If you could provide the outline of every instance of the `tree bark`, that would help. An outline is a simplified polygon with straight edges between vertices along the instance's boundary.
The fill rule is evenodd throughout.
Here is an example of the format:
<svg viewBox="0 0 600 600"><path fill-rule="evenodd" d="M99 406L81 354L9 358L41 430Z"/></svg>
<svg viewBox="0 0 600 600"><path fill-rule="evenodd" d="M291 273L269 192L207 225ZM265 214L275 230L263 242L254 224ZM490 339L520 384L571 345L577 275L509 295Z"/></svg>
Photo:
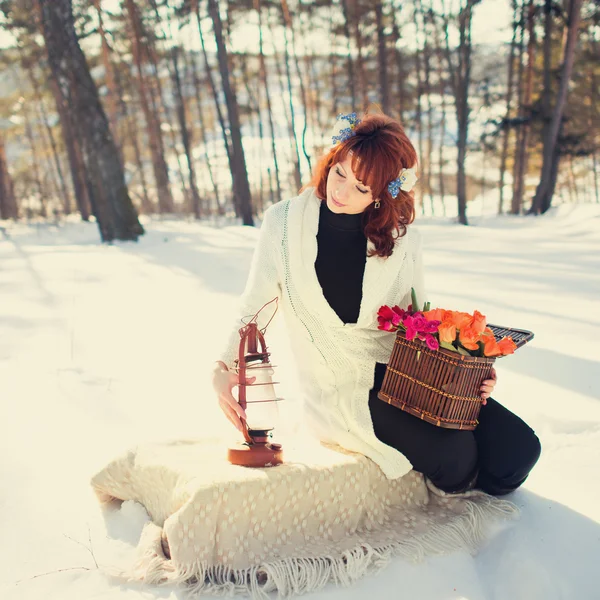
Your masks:
<svg viewBox="0 0 600 600"><path fill-rule="evenodd" d="M18 206L16 200L13 181L9 171L6 156L4 140L0 135L0 219L11 219L16 220L19 215Z"/></svg>
<svg viewBox="0 0 600 600"><path fill-rule="evenodd" d="M300 67L299 65L295 37L295 32L292 20L286 0L281 0L282 10L284 18L284 24L286 28L290 30L292 38L292 51L294 58L304 112L304 122L302 134L302 150L309 167L309 172L312 169L310 155L307 151L306 144L306 137L308 121L308 115L309 111L306 92ZM291 101L291 82L288 75L288 80L290 88L290 103ZM286 59L286 68L288 68L288 64ZM292 105L290 110L294 111ZM300 185L298 189L302 186Z"/></svg>
<svg viewBox="0 0 600 600"><path fill-rule="evenodd" d="M253 225L252 202L242 142L241 135L241 130L237 100L231 85L228 61L228 52L223 39L223 28L218 5L216 0L208 0L209 11L213 24L217 49L217 56L228 113L230 127L232 147L232 162L231 167L235 193L238 195L239 203L242 219L244 225Z"/></svg>
<svg viewBox="0 0 600 600"><path fill-rule="evenodd" d="M563 56L560 79L560 84L555 105L544 141L544 152L541 178L533 200L531 212L535 214L544 213L550 208L556 180L552 175L553 164L556 156L560 156L557 146L558 135L562 124L562 119L572 72L581 13L582 0L570 0L567 24L567 37Z"/></svg>
<svg viewBox="0 0 600 600"><path fill-rule="evenodd" d="M282 198L282 192L280 179L276 145L275 130L273 119L273 114L270 89L267 74L263 44L263 35L262 8L259 0L253 0L254 4L254 8L257 12L258 16L259 30L259 53L260 77L265 93L271 138L271 146L277 191L277 199L279 202Z"/></svg>
<svg viewBox="0 0 600 600"><path fill-rule="evenodd" d="M348 4L348 0L341 0L341 4L344 18L344 31L347 41L347 59L348 81L348 87L350 90L352 106L352 111L357 111L357 103L355 91L355 85L354 66L352 57L351 42L351 34L350 23L351 19Z"/></svg>
<svg viewBox="0 0 600 600"><path fill-rule="evenodd" d="M81 147L81 139L75 134L76 129L73 122L73 117L67 107L67 103L58 84L51 76L48 83L53 95L59 116L63 141L67 150L72 182L75 195L75 200L82 219L87 222L92 212L91 186L83 163Z"/></svg>
<svg viewBox="0 0 600 600"><path fill-rule="evenodd" d="M401 4L397 9L394 2L392 9L392 23L393 45L397 72L396 76L397 84L397 97L398 115L401 123L404 123L405 104L406 104L404 87L406 74L405 75L404 63L404 59L398 43L401 38L401 31L398 24L398 14L401 10L402 6Z"/></svg>
<svg viewBox="0 0 600 600"><path fill-rule="evenodd" d="M205 125L204 114L202 103L201 87L193 51L191 51L185 56L188 56L191 64L191 69L197 107L198 117L198 121L206 165L215 196L216 209L218 214L225 214L220 200L220 191L213 171L208 148L208 144Z"/></svg>
<svg viewBox="0 0 600 600"><path fill-rule="evenodd" d="M117 88L114 65L111 59L111 52L103 22L103 14L101 6L101 0L92 0L98 16L98 30L101 40L101 53L105 74L105 82L108 91L106 101L111 132L117 146L122 165L124 165L123 150L118 128L119 122L119 94Z"/></svg>
<svg viewBox="0 0 600 600"><path fill-rule="evenodd" d="M144 232L128 194L116 146L111 135L107 119L99 99L97 90L78 42L70 0L37 0L41 18L42 29L52 74L64 93L72 113L77 134L81 137L84 163L93 191L93 205L102 240L135 240Z"/></svg>
<svg viewBox="0 0 600 600"><path fill-rule="evenodd" d="M513 26L509 57L507 89L506 98L506 109L504 123L499 180L499 195L498 214L504 213L504 195L505 177L510 133L511 129L509 125L512 107L513 90L514 68L515 55L518 25L518 15L519 13L518 0L513 0Z"/></svg>
<svg viewBox="0 0 600 600"><path fill-rule="evenodd" d="M149 90L144 71L145 57L147 53L142 41L143 37L139 12L134 0L125 0L129 20L132 31L130 37L133 57L137 72L138 90L142 109L145 119L150 153L157 190L159 209L161 213L172 213L174 209L174 203L170 188L168 168L165 159L164 146L161 128L160 118L155 106L151 107L151 90Z"/></svg>
<svg viewBox="0 0 600 600"><path fill-rule="evenodd" d="M192 136L187 123L185 101L183 95L178 63L178 56L179 48L175 45L172 49L173 73L175 97L177 106L177 113L187 164L194 216L199 220L201 216L201 200L198 191L195 171L193 162L192 151Z"/></svg>
<svg viewBox="0 0 600 600"><path fill-rule="evenodd" d="M47 133L54 161L59 184L59 193L62 199L64 214L67 215L71 213L71 196L64 177L54 134L47 115L42 95L36 75L30 63L29 64L21 54L21 65L27 70L32 87L41 112L41 118Z"/></svg>
<svg viewBox="0 0 600 600"><path fill-rule="evenodd" d="M390 114L390 103L389 82L387 64L386 39L384 30L383 7L382 1L378 0L375 4L376 28L377 32L378 50L379 78L380 97L382 109L385 114Z"/></svg>
<svg viewBox="0 0 600 600"><path fill-rule="evenodd" d="M46 191L43 185L40 167L41 163L41 159L39 155L38 148L34 134L28 107L27 102L23 102L22 107L24 119L24 124L25 134L29 144L32 160L31 162L34 182L37 189L38 198L40 203L40 216L47 218L48 216Z"/></svg>
<svg viewBox="0 0 600 600"><path fill-rule="evenodd" d="M285 5L282 1L282 12L284 16L284 61L286 73L288 93L288 103L291 121L290 124L290 131L296 156L295 185L297 189L300 189L302 182L302 174L300 152L296 130L296 120L294 106L294 98L291 71L289 62L288 37L288 28L285 24Z"/></svg>
<svg viewBox="0 0 600 600"><path fill-rule="evenodd" d="M517 139L515 157L515 163L513 169L513 196L511 204L511 214L520 214L523 206L524 184L525 176L528 170L528 164L529 154L528 150L532 121L533 74L535 54L535 31L534 24L535 9L534 0L529 0L527 11L527 24L528 38L527 57L528 61L524 96L522 92L523 59L522 54L525 23L521 23L521 35L519 45L519 57L518 94L520 105L519 109L520 123ZM523 14L525 11L525 5L523 5Z"/></svg>

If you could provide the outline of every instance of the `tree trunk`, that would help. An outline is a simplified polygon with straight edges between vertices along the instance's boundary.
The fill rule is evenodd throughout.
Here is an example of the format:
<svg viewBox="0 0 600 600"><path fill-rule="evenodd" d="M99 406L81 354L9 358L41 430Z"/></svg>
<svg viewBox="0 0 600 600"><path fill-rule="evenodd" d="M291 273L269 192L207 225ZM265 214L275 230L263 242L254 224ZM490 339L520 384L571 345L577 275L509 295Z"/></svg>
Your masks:
<svg viewBox="0 0 600 600"><path fill-rule="evenodd" d="M309 111L308 106L305 88L301 71L299 65L295 37L295 32L287 4L287 0L281 0L282 10L284 18L284 24L286 28L290 30L292 37L292 51L294 58L304 112L304 122L302 134L302 150L305 158L309 166L309 171L312 170L310 157L306 147L306 137ZM291 101L291 82L288 74L288 80L290 88L290 103ZM286 69L289 68L287 60L288 58L286 53ZM286 51L287 49L287 37L286 39ZM302 186L300 185L298 189Z"/></svg>
<svg viewBox="0 0 600 600"><path fill-rule="evenodd" d="M510 214L520 214L523 207L524 181L528 168L528 159L529 155L528 148L530 136L532 115L533 74L535 54L535 34L534 21L535 11L534 0L529 0L527 12L528 47L527 51L528 61L524 96L522 90L523 62L523 42L525 27L525 3L523 7L523 13L519 46L518 96L520 105L519 110L520 122L515 151L515 160L513 168L513 195Z"/></svg>
<svg viewBox="0 0 600 600"><path fill-rule="evenodd" d="M160 56L157 49L156 41L159 39L163 41L163 48L167 43L166 33L163 28L162 21L156 0L149 0L154 12L156 21L153 28L153 37L147 36L147 42L148 54L153 71L154 78L152 88L156 88L153 92L153 97L157 96L166 122L173 155L177 164L177 170L179 175L181 190L186 201L184 206L190 198L191 192L188 188L183 166L181 161L176 130L173 124L178 115L173 118L169 102L165 101L165 96L159 68L160 60ZM171 82L174 81L174 76L169 59L173 60L173 56L171 51L168 49L164 51L165 57L164 62ZM170 19L167 18L167 26L171 40L173 39L171 30ZM163 31L162 36L157 36L157 31ZM177 99L175 98L175 104L177 105ZM188 168L188 179L189 177L189 166ZM184 134L181 132L182 139ZM191 201L193 206L194 200ZM158 115L160 111L156 111Z"/></svg>
<svg viewBox="0 0 600 600"><path fill-rule="evenodd" d="M390 114L390 103L389 84L387 64L386 41L383 18L383 4L381 0L378 0L375 4L376 28L377 32L378 48L379 81L380 95L382 109L385 114Z"/></svg>
<svg viewBox="0 0 600 600"><path fill-rule="evenodd" d="M431 55L428 40L427 21L424 8L421 1L419 0L418 4L421 15L423 35L423 47L422 51L424 72L424 81L427 100L427 145L425 151L425 159L426 169L424 173L424 188L429 197L432 214L434 214L434 205L432 189L432 166L433 144L433 114L431 76Z"/></svg>
<svg viewBox="0 0 600 600"><path fill-rule="evenodd" d="M48 115L47 115L40 88L38 83L37 78L31 65L21 56L21 65L26 69L40 109L41 115L41 119L44 124L49 140L59 182L59 193L62 200L64 214L67 215L71 213L71 196L64 177L60 160L58 149L52 128L49 123Z"/></svg>
<svg viewBox="0 0 600 600"><path fill-rule="evenodd" d="M170 188L168 168L165 160L164 147L160 119L155 106L151 108L151 90L149 90L144 69L146 50L143 45L143 32L141 27L140 16L134 0L125 0L127 10L132 31L130 36L133 58L137 72L138 90L142 111L145 118L149 147L157 190L159 211L163 213L172 213L174 209L174 203Z"/></svg>
<svg viewBox="0 0 600 600"><path fill-rule="evenodd" d="M219 7L216 0L208 0L209 11L213 24L217 49L217 56L228 113L230 127L232 147L232 162L231 166L235 192L238 196L243 225L253 225L252 202L241 136L241 130L237 100L231 85L228 63L228 52L224 42L222 23L219 11Z"/></svg>
<svg viewBox="0 0 600 600"><path fill-rule="evenodd" d="M19 215L14 189L13 181L9 172L6 157L4 139L0 135L0 219L17 219Z"/></svg>
<svg viewBox="0 0 600 600"><path fill-rule="evenodd" d="M423 112L422 104L423 90L422 57L421 39L417 5L415 3L412 8L413 14L413 22L415 29L415 46L414 51L415 61L416 91L416 112L414 117L417 133L419 153L421 157L421 168L423 181L427 182L427 170L428 172L427 158L424 151ZM425 202L426 184L420 188L420 193L421 211L424 216L425 213Z"/></svg>
<svg viewBox="0 0 600 600"><path fill-rule="evenodd" d="M68 102L77 134L81 138L84 162L93 190L94 211L103 241L119 240L135 240L144 232L128 194L116 146L110 133L108 122L98 96L97 90L78 42L70 0L37 0L41 16L42 29L53 78L59 82Z"/></svg>
<svg viewBox="0 0 600 600"><path fill-rule="evenodd" d="M567 24L567 38L564 50L560 78L560 84L555 106L545 137L542 170L540 181L533 200L531 212L535 214L544 213L550 208L556 179L552 177L553 162L560 153L556 147L568 91L574 60L581 12L582 0L570 0ZM550 14L546 18L550 20Z"/></svg>
<svg viewBox="0 0 600 600"><path fill-rule="evenodd" d="M192 136L187 124L185 101L183 95L178 63L178 54L179 48L175 45L172 49L174 88L177 107L177 112L187 164L190 187L194 214L198 220L201 216L201 201L198 191L192 153Z"/></svg>
<svg viewBox="0 0 600 600"><path fill-rule="evenodd" d="M338 96L339 94L337 82L337 51L335 48L330 55L330 82L332 97L332 115L334 116L338 114L339 99ZM330 4L329 11L329 36L333 41L335 38L334 16L337 8L332 4Z"/></svg>
<svg viewBox="0 0 600 600"><path fill-rule="evenodd" d="M296 131L293 88L289 61L288 38L288 30L287 26L284 26L284 62L285 66L288 92L288 103L290 114L290 131L293 142L293 145L296 157L295 182L295 187L299 190L302 184L302 175L300 153ZM285 12L282 5L282 11L285 15Z"/></svg>
<svg viewBox="0 0 600 600"><path fill-rule="evenodd" d="M446 132L446 113L447 109L446 100L446 83L443 65L444 64L442 47L438 28L436 22L433 23L434 33L434 40L436 56L437 73L439 84L439 93L441 97L440 139L438 154L438 166L439 194L443 215L446 216L445 195L445 182L443 169L445 165L444 152Z"/></svg>
<svg viewBox="0 0 600 600"><path fill-rule="evenodd" d="M80 139L75 133L76 129L73 123L73 118L67 107L66 99L63 96L57 82L50 76L48 83L50 89L54 97L60 121L63 141L66 149L71 173L71 177L77 206L83 221L88 221L92 211L91 188L83 163L82 153L80 147Z"/></svg>
<svg viewBox="0 0 600 600"><path fill-rule="evenodd" d="M35 137L28 108L28 103L24 102L22 106L24 121L25 134L29 144L31 155L32 174L40 204L40 215L44 218L48 217L46 190L44 188L40 168L41 162Z"/></svg>
<svg viewBox="0 0 600 600"><path fill-rule="evenodd" d="M360 20L360 14L359 10L360 6L358 0L354 0L354 7L352 23L354 27L354 35L356 42L357 55L358 75L359 80L358 83L361 94L362 102L362 107L359 108L362 111L366 110L369 104L368 89L368 83L367 76L364 64L363 51L363 43L359 20Z"/></svg>
<svg viewBox="0 0 600 600"><path fill-rule="evenodd" d="M513 91L514 67L516 44L518 25L518 15L519 13L518 0L513 0L513 28L509 55L508 74L506 101L506 109L504 123L499 180L499 195L498 214L504 213L504 187L510 132L509 122L511 115Z"/></svg>
<svg viewBox="0 0 600 600"><path fill-rule="evenodd" d="M98 30L101 40L101 48L102 62L105 72L105 82L108 91L106 101L111 132L117 146L122 166L124 166L123 150L118 130L119 120L119 100L120 96L117 89L114 65L111 59L111 52L103 22L103 14L101 6L101 0L92 0L98 16Z"/></svg>
<svg viewBox="0 0 600 600"><path fill-rule="evenodd" d="M466 210L467 205L465 161L467 149L469 117L470 110L469 105L469 90L471 75L471 26L473 6L478 0L466 0L466 4L461 7L458 17L460 38L458 50L458 67L454 66L451 55L449 43L448 17L444 17L445 23L445 41L446 57L452 82L456 109L458 133L457 148L457 185L458 217L461 224L468 225Z"/></svg>
<svg viewBox="0 0 600 600"><path fill-rule="evenodd" d="M341 0L341 4L344 18L344 33L347 40L347 59L348 81L348 86L351 95L352 111L356 111L358 109L355 91L355 80L351 46L351 34L350 23L351 19L348 6L348 0Z"/></svg>
<svg viewBox="0 0 600 600"><path fill-rule="evenodd" d="M401 38L401 32L398 23L398 14L401 9L401 7L397 9L393 4L392 9L392 23L393 45L397 72L396 76L397 84L397 90L398 114L400 122L404 124L405 102L405 88L404 90L405 78L404 59L398 43Z"/></svg>
<svg viewBox="0 0 600 600"><path fill-rule="evenodd" d="M270 90L267 74L264 52L263 41L262 8L261 10L260 0L254 0L254 8L257 12L258 16L259 30L259 50L260 72L260 77L265 93L271 138L271 145L277 191L277 199L279 202L282 198L282 193L277 155L275 132Z"/></svg>
<svg viewBox="0 0 600 600"><path fill-rule="evenodd" d="M190 51L185 55L189 57L197 107L198 115L198 121L206 165L215 196L216 210L218 214L225 214L220 199L220 194L218 184L215 178L208 150L208 141L207 141L203 107L202 106L201 89L200 80L198 76L198 71L194 55L194 51Z"/></svg>

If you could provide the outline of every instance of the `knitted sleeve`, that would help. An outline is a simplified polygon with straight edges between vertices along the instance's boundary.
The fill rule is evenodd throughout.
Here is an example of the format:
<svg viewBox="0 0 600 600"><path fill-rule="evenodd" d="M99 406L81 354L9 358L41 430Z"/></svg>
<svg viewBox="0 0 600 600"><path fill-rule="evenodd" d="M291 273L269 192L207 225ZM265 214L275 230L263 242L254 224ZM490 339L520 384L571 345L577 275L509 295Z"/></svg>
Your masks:
<svg viewBox="0 0 600 600"><path fill-rule="evenodd" d="M424 304L428 299L425 287L424 274L424 269L422 253L422 239L419 231L415 227L410 227L409 231L411 235L411 251L409 255L413 262L413 278L410 286L414 288L419 306L418 308L422 309ZM400 306L402 308L407 308L411 301L410 287Z"/></svg>
<svg viewBox="0 0 600 600"><path fill-rule="evenodd" d="M255 247L245 288L240 299L235 319L223 346L223 350L217 359L222 361L230 367L238 356L238 352L240 339L239 330L243 325L241 319L245 317L246 322L268 302L277 297L278 302L266 307L258 317L258 328L264 327L271 317L277 305L279 305L278 314L281 309L281 287L277 263L278 257L276 243L277 236L273 226L272 206L265 210L256 247Z"/></svg>

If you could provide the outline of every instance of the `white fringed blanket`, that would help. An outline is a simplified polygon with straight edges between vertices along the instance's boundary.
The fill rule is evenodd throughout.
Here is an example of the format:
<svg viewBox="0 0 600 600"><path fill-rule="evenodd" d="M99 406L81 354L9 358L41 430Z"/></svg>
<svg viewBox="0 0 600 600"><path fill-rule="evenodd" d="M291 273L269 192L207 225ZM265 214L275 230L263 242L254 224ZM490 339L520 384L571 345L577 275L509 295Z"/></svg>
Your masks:
<svg viewBox="0 0 600 600"><path fill-rule="evenodd" d="M225 459L225 449L203 441L179 441L138 447L112 462L91 480L99 501L134 500L144 505L153 521L145 526L139 545L139 560L132 571L121 575L151 583L187 583L193 593L245 593L255 598L266 598L274 590L282 597L318 590L330 581L345 585L384 566L395 553L416 561L428 554L439 554L462 548L474 553L496 520L515 517L518 511L512 503L475 491L458 496L448 496L428 484L421 475L413 471L398 480L388 480L373 462L361 455L310 443L285 446L285 464L264 470L231 466Z"/></svg>

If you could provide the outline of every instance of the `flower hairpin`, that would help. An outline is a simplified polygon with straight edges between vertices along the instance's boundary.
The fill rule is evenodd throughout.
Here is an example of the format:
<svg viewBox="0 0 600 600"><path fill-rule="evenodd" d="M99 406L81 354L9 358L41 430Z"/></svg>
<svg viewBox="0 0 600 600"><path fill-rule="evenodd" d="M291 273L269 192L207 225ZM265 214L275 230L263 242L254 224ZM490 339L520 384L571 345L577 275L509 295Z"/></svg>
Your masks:
<svg viewBox="0 0 600 600"><path fill-rule="evenodd" d="M335 125L334 125L331 133L332 135L332 146L333 146L346 140L356 134L354 130L360 122L355 112L346 114L341 113L337 116Z"/></svg>
<svg viewBox="0 0 600 600"><path fill-rule="evenodd" d="M418 179L415 170L412 168L403 168L398 177L388 184L388 191L394 200L398 195L400 190L408 192L413 188Z"/></svg>

